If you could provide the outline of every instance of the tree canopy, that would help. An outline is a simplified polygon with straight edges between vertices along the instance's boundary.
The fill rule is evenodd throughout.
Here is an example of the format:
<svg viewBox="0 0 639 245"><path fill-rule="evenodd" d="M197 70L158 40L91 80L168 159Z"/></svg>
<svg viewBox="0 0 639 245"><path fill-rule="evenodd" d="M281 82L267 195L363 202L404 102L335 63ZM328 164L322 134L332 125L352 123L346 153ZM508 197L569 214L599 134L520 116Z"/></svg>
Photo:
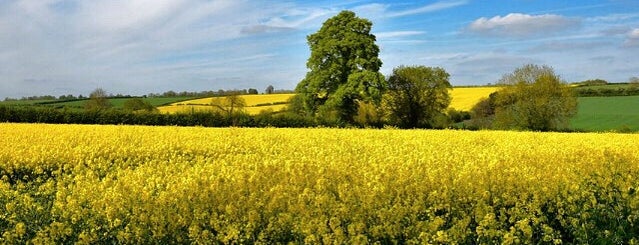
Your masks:
<svg viewBox="0 0 639 245"><path fill-rule="evenodd" d="M449 75L444 69L421 66L413 66L411 67L401 66L394 69L388 81L389 86L387 94L384 99L385 105L388 109L391 121L396 125L405 128L425 127L430 128L438 126L437 119L442 117L451 100L448 90L452 88L449 82Z"/></svg>
<svg viewBox="0 0 639 245"><path fill-rule="evenodd" d="M307 62L308 72L303 80L298 84L296 89L304 110L307 114L314 115L319 112L329 114L333 113L339 119L345 121L352 121L357 111L358 101L370 101L378 103L386 86L384 76L378 72L383 62L378 58L379 48L375 43L376 39L370 32L373 25L369 20L357 17L353 11L343 11L324 22L320 30L307 37L311 53Z"/></svg>
<svg viewBox="0 0 639 245"><path fill-rule="evenodd" d="M543 131L556 130L568 127L569 119L576 113L577 101L573 91L570 88L554 71L550 66L541 66L529 64L516 69L513 73L504 75L498 83L505 87L496 93L495 100L495 120L494 125L496 128L511 129L525 129Z"/></svg>

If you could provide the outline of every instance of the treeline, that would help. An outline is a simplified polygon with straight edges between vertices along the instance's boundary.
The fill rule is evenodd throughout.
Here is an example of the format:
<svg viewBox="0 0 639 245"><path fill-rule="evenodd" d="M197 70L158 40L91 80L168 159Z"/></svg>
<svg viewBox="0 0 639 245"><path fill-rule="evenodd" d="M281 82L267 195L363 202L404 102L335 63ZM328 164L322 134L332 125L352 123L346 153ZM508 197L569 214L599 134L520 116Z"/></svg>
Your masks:
<svg viewBox="0 0 639 245"><path fill-rule="evenodd" d="M223 112L197 112L168 114L140 111L130 111L113 109L103 110L88 110L80 111L39 107L26 107L0 106L0 122L27 123L70 124L129 125L170 126L193 126L216 127L228 127L232 126L243 127L311 127L324 126L335 127L344 126L326 121L317 120L291 113L280 113L266 112L256 115L250 115L241 111L235 112L230 115Z"/></svg>
<svg viewBox="0 0 639 245"><path fill-rule="evenodd" d="M639 95L639 84L635 85L636 84L631 84L627 86L610 86L610 88L602 87L593 88L587 87L579 87L575 88L575 92L578 97L599 97L622 96L628 96Z"/></svg>
<svg viewBox="0 0 639 245"><path fill-rule="evenodd" d="M187 91L177 92L172 90L161 93L150 93L146 95L137 96L118 94L109 94L105 97L110 98L150 98L183 97L210 97L232 95L259 94L260 92L254 88L250 88L248 89L238 89L226 90L220 89L216 91L207 91L191 92ZM55 101L51 103L56 103L60 101L69 101L84 100L90 98L81 94L77 96L71 94L56 96L51 95L33 96L27 96L19 98L14 98L6 97L3 101L25 101L48 100ZM294 93L294 90L280 89L275 89L269 85L264 91L265 94L271 94Z"/></svg>
<svg viewBox="0 0 639 245"><path fill-rule="evenodd" d="M207 97L211 97L233 95L237 95L258 94L260 93L257 89L253 88L243 89L226 90L220 89L216 91L209 91L191 92L183 91L181 92L169 91L161 93L150 93L145 97ZM294 93L294 90L288 90L282 89L276 90L269 86L263 93L268 94Z"/></svg>
<svg viewBox="0 0 639 245"><path fill-rule="evenodd" d="M572 85L574 89L576 96L581 97L599 97L622 96L626 96L639 95L639 78L635 77L631 77L626 83L609 83L608 81L601 79L592 79L574 83Z"/></svg>
<svg viewBox="0 0 639 245"><path fill-rule="evenodd" d="M83 110L83 111L42 107L27 107L5 106L0 105L0 122L25 123L70 124L122 125L171 126L233 127L273 127L292 128L315 127L393 127L393 125L385 124L353 124L327 119L306 116L286 111L280 112L265 111L256 115L251 115L240 110L229 114L225 111L196 111L185 113L168 114L142 110L136 111L116 109L96 110ZM450 109L448 117L441 118L443 123L437 128L454 127L457 123L470 119L470 113L462 111L457 111Z"/></svg>

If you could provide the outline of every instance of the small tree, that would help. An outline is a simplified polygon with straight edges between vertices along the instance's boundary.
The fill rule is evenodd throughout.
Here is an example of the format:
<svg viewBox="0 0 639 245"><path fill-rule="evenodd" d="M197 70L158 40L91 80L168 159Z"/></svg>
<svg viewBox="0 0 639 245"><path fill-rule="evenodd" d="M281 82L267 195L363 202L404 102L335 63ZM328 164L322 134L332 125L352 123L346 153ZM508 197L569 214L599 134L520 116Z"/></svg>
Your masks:
<svg viewBox="0 0 639 245"><path fill-rule="evenodd" d="M451 99L448 90L452 88L448 80L449 75L444 69L421 66L405 67L407 66L401 66L394 69L388 81L388 91L385 95L384 104L390 114L390 122L404 128L427 127L425 128L442 127L437 122L442 122L441 117L445 117L445 110L449 106Z"/></svg>
<svg viewBox="0 0 639 245"><path fill-rule="evenodd" d="M242 98L238 92L233 92L235 93L230 93L224 97L216 97L212 99L211 104L214 108L216 108L220 111L226 113L228 120L230 120L232 125L236 125L235 117L238 112L241 112L246 105L246 102L244 98Z"/></svg>
<svg viewBox="0 0 639 245"><path fill-rule="evenodd" d="M258 90L253 88L249 88L248 90L248 94L259 94Z"/></svg>
<svg viewBox="0 0 639 245"><path fill-rule="evenodd" d="M504 129L525 129L541 131L557 130L567 127L570 118L576 113L577 101L573 92L567 84L561 80L559 76L555 74L553 68L546 66L540 66L529 64L515 70L513 73L505 75L499 82L504 88L498 91L495 100L495 118L494 127Z"/></svg>
<svg viewBox="0 0 639 245"><path fill-rule="evenodd" d="M274 87L271 85L270 85L265 89L265 93L268 94L272 94L274 91Z"/></svg>
<svg viewBox="0 0 639 245"><path fill-rule="evenodd" d="M107 97L108 97L107 93L104 89L100 88L98 88L91 92L89 96L89 100L85 103L85 109L90 110L96 110L107 109L112 107L112 104L108 101Z"/></svg>
<svg viewBox="0 0 639 245"><path fill-rule="evenodd" d="M133 98L124 102L123 107L125 110L130 111L144 111L151 112L156 110L156 108L148 102L139 98Z"/></svg>

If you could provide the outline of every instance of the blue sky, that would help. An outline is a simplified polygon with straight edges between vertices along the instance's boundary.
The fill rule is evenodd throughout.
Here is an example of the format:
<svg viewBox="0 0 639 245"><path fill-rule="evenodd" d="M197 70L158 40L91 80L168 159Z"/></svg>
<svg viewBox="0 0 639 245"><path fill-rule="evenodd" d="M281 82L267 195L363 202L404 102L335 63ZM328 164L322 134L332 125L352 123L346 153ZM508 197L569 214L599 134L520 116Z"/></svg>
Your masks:
<svg viewBox="0 0 639 245"><path fill-rule="evenodd" d="M375 1L361 0L337 1L151 0L0 0L0 98L39 95L87 94L98 86L112 93L139 95L169 91L192 91L255 88L262 92L269 84L278 89L293 89L307 71L305 64L309 54L306 36L318 30L324 20L346 9L372 21L383 64L381 71L387 76L398 65L421 65L442 67L450 73L452 85L474 85L494 83L503 75L524 64L530 63L550 65L568 82L599 78L614 82L624 82L633 76L639 76L639 0L592 0L570 1L544 0L507 0Z"/></svg>

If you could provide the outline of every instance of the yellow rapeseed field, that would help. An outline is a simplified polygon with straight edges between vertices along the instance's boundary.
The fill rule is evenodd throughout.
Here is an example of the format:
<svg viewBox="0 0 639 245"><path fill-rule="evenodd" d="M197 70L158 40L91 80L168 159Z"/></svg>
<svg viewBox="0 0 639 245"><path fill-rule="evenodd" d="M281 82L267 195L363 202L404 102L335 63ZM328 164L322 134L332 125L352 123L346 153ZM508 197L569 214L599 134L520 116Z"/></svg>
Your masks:
<svg viewBox="0 0 639 245"><path fill-rule="evenodd" d="M50 244L71 243L109 244L222 243L367 244L403 243L416 244L562 244L637 244L639 233L639 153L639 134L581 134L488 131L335 129L220 128L17 124L0 124L0 242Z"/></svg>
<svg viewBox="0 0 639 245"><path fill-rule="evenodd" d="M288 99L295 94L260 94L258 95L240 95L239 97L245 100L246 104L243 110L252 115L258 114L262 111L266 110L279 111L285 109ZM211 97L209 98L204 98L178 102L165 106L158 107L158 110L163 113L191 112L196 111L206 111L217 110L219 109L211 104L223 104L223 97Z"/></svg>
<svg viewBox="0 0 639 245"><path fill-rule="evenodd" d="M500 89L500 87L459 87L457 88L453 88L450 93L452 99L449 107L457 110L464 111L470 111L474 105L478 103L481 99L486 98L492 93Z"/></svg>

